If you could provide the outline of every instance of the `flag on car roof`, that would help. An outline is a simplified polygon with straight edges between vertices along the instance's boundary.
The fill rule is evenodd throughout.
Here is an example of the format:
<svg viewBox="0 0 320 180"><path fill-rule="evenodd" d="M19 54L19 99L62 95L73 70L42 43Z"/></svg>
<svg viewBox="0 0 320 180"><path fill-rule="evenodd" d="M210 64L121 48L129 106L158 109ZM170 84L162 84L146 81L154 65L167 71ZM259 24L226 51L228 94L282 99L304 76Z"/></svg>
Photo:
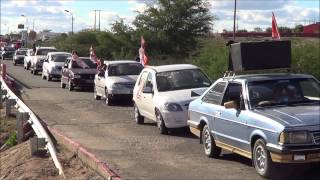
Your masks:
<svg viewBox="0 0 320 180"><path fill-rule="evenodd" d="M95 50L93 46L94 45L91 45L90 50L90 59L92 62L97 64L99 68L100 64L101 65L100 61L96 55Z"/></svg>
<svg viewBox="0 0 320 180"><path fill-rule="evenodd" d="M148 61L148 59L146 55L145 54L145 41L142 35L141 37L141 46L139 50L139 54L140 62L143 66L147 65Z"/></svg>
<svg viewBox="0 0 320 180"><path fill-rule="evenodd" d="M76 51L73 51L72 54L72 61L76 62L77 65L84 69L86 68L90 68L89 67L84 61L80 59Z"/></svg>
<svg viewBox="0 0 320 180"><path fill-rule="evenodd" d="M280 34L278 30L276 19L273 12L272 13L272 39L276 39L280 40Z"/></svg>

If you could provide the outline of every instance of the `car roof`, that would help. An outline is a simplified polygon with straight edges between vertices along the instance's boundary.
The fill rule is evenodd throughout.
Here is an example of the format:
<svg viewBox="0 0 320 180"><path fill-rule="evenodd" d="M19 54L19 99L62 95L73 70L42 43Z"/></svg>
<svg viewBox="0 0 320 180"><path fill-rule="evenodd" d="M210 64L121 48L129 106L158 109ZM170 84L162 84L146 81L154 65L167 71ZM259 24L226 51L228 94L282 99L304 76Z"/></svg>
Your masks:
<svg viewBox="0 0 320 180"><path fill-rule="evenodd" d="M237 75L233 77L228 77L225 79L232 79L245 81L249 82L256 81L275 80L280 79L287 79L304 78L314 78L312 75L304 74L285 73L271 73L269 74L251 74L241 75Z"/></svg>
<svg viewBox="0 0 320 180"><path fill-rule="evenodd" d="M54 47L37 47L37 49L57 49Z"/></svg>
<svg viewBox="0 0 320 180"><path fill-rule="evenodd" d="M197 66L189 64L171 64L173 65L169 65L153 66L146 66L147 69L151 69L157 72L176 71L175 70L193 69L200 69Z"/></svg>
<svg viewBox="0 0 320 180"><path fill-rule="evenodd" d="M52 55L63 54L67 54L71 55L71 53L65 52L49 52L48 55Z"/></svg>
<svg viewBox="0 0 320 180"><path fill-rule="evenodd" d="M108 65L117 64L133 63L139 63L139 62L131 60L115 60L113 61L104 61L104 64Z"/></svg>

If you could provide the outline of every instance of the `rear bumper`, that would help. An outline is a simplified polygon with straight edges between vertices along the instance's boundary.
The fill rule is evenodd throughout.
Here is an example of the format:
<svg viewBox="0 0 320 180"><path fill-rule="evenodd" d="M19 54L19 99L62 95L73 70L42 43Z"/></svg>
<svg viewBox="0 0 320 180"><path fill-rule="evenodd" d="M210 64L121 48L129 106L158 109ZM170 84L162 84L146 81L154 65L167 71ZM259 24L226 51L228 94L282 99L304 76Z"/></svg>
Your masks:
<svg viewBox="0 0 320 180"><path fill-rule="evenodd" d="M78 87L93 87L94 85L94 80L92 79L72 79L71 82L73 86Z"/></svg>
<svg viewBox="0 0 320 180"><path fill-rule="evenodd" d="M303 163L316 162L320 162L320 146L297 147L288 147L277 145L273 145L267 144L267 148L270 152L271 157L273 162L286 163Z"/></svg>
<svg viewBox="0 0 320 180"><path fill-rule="evenodd" d="M23 64L24 63L24 59L13 59L14 62L18 64Z"/></svg>

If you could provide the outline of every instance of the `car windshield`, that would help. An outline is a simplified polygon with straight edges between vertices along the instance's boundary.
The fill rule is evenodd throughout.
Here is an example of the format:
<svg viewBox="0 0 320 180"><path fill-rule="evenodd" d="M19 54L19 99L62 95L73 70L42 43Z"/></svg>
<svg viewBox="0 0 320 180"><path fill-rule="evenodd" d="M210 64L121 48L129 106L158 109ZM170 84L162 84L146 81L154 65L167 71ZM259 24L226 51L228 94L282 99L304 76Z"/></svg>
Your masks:
<svg viewBox="0 0 320 180"><path fill-rule="evenodd" d="M65 60L69 57L71 57L71 55L67 54L61 54L57 55L52 55L52 61L57 62L65 62Z"/></svg>
<svg viewBox="0 0 320 180"><path fill-rule="evenodd" d="M81 68L81 69L85 68L89 68L96 69L97 68L97 64L93 63L90 59L86 58L80 58L80 59L76 61L72 61L72 68Z"/></svg>
<svg viewBox="0 0 320 180"><path fill-rule="evenodd" d="M20 51L16 51L16 55L26 55L26 52L28 51L18 50Z"/></svg>
<svg viewBox="0 0 320 180"><path fill-rule="evenodd" d="M208 87L211 85L211 82L205 74L199 69L187 69L183 70L180 70L164 72L157 73L156 78L157 85L158 91L162 92L165 91L169 91L185 89Z"/></svg>
<svg viewBox="0 0 320 180"><path fill-rule="evenodd" d="M143 68L143 66L139 63L122 63L120 64L110 65L108 69L108 76L117 76L134 75L139 75Z"/></svg>
<svg viewBox="0 0 320 180"><path fill-rule="evenodd" d="M37 52L36 56L37 55L46 55L50 52L55 52L58 50L54 49L38 49Z"/></svg>
<svg viewBox="0 0 320 180"><path fill-rule="evenodd" d="M11 47L4 47L4 50L7 51L14 51L15 49Z"/></svg>
<svg viewBox="0 0 320 180"><path fill-rule="evenodd" d="M319 82L311 78L300 78L298 79L290 79L272 80L252 82L248 83L249 96L250 104L252 108L260 107L288 105L304 104L315 103L320 104L320 87Z"/></svg>

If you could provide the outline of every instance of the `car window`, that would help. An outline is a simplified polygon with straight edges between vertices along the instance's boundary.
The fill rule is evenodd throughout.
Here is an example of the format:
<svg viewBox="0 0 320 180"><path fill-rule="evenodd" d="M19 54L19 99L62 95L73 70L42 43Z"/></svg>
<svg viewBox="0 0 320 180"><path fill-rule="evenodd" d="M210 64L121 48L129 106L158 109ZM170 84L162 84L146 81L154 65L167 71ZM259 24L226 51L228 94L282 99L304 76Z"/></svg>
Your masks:
<svg viewBox="0 0 320 180"><path fill-rule="evenodd" d="M134 75L139 75L143 68L143 66L139 63L122 63L120 64L115 64L109 65L108 70L109 74L107 75L112 76L117 76Z"/></svg>
<svg viewBox="0 0 320 180"><path fill-rule="evenodd" d="M146 71L144 71L140 77L139 81L138 82L138 86L139 86L144 82L145 82L148 76L148 72Z"/></svg>
<svg viewBox="0 0 320 180"><path fill-rule="evenodd" d="M226 86L226 82L220 82L218 83L211 88L207 93L208 94L205 94L202 100L207 103L221 105L221 102L223 97L223 93Z"/></svg>
<svg viewBox="0 0 320 180"><path fill-rule="evenodd" d="M57 52L57 50L55 49L38 49L37 52L36 56L37 55L46 55L50 52Z"/></svg>
<svg viewBox="0 0 320 180"><path fill-rule="evenodd" d="M152 89L153 89L153 83L151 82L153 82L152 78L153 80L152 75L153 74L149 73L145 84L144 87L148 87Z"/></svg>
<svg viewBox="0 0 320 180"><path fill-rule="evenodd" d="M156 78L157 83L158 91L162 92L165 91L171 91L175 90L188 89L205 87L209 87L211 84L211 82L203 72L199 69L185 69L183 70L169 71L157 73Z"/></svg>
<svg viewBox="0 0 320 180"><path fill-rule="evenodd" d="M26 55L26 51L18 50L20 51L16 51L16 55Z"/></svg>
<svg viewBox="0 0 320 180"><path fill-rule="evenodd" d="M319 104L320 100L320 86L318 82L311 78L298 78L296 79L286 79L274 80L260 81L252 82L248 83L249 99L251 107L273 106L278 105L286 105L296 103L304 103L317 101Z"/></svg>
<svg viewBox="0 0 320 180"><path fill-rule="evenodd" d="M54 62L65 62L65 60L69 57L71 57L71 55L67 54L60 54L58 55L53 55L51 56L51 60Z"/></svg>
<svg viewBox="0 0 320 180"><path fill-rule="evenodd" d="M225 92L222 104L223 104L229 101L236 101L236 103L242 108L240 109L244 109L244 102L242 96L242 85L239 83L229 83L227 88Z"/></svg>

